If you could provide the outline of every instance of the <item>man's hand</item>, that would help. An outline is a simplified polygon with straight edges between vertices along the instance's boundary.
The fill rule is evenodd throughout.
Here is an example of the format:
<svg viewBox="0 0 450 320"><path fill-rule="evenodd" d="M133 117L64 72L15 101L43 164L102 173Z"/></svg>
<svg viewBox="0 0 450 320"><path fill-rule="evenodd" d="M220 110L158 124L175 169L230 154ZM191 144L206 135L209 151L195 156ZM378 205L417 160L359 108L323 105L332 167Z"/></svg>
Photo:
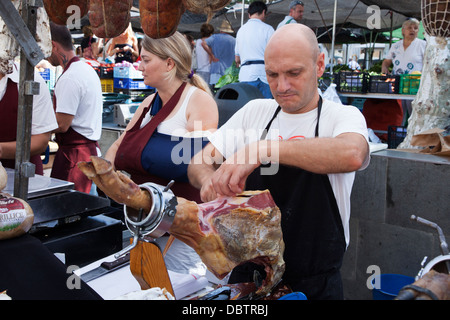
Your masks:
<svg viewBox="0 0 450 320"><path fill-rule="evenodd" d="M203 201L210 201L220 196L233 196L243 192L245 188L245 184L248 177L253 171L261 165L261 159L260 154L261 147L259 141L246 146L238 151L221 164L219 168L214 172L208 180L203 183L200 194Z"/></svg>

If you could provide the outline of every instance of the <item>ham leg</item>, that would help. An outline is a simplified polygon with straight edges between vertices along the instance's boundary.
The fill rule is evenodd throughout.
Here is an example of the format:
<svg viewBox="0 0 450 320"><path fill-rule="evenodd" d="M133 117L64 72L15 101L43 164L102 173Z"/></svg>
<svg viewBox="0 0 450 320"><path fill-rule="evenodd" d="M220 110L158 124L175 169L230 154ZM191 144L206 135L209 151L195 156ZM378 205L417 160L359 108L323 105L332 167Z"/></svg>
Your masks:
<svg viewBox="0 0 450 320"><path fill-rule="evenodd" d="M274 203L269 191L248 191L233 197L220 197L213 201L200 204L185 200L179 202L176 215L169 232L175 237L194 248L210 271L220 279L224 278L233 268L245 262L251 261L265 267L266 277L257 292L259 294L264 294L269 292L271 288L279 282L284 272L284 262L283 257L284 245L280 223L281 219L281 213L278 207Z"/></svg>
<svg viewBox="0 0 450 320"><path fill-rule="evenodd" d="M281 213L268 190L262 191L247 191L234 197L220 197L213 201L201 204L178 197L176 211L169 233L193 248L199 255L210 271L220 279L224 277L237 266L245 262L251 261L265 267L266 277L256 292L258 294L267 294L281 280L285 266L283 258L284 246L280 222L281 218ZM151 205L151 198L147 192L140 189L136 184L123 174L113 170L111 163L101 158L92 156L90 162L79 162L78 166L104 193L116 201L137 210L144 209L144 214L149 212Z"/></svg>

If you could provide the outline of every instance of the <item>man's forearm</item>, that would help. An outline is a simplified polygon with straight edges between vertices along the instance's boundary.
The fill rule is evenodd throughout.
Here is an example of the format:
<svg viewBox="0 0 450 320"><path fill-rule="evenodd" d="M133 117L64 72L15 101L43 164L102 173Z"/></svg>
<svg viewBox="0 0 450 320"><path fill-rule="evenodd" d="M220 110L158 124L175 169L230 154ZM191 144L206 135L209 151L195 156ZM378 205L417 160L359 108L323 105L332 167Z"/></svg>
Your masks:
<svg viewBox="0 0 450 320"><path fill-rule="evenodd" d="M318 138L298 140L280 141L276 143L272 143L273 153L278 151L279 163L285 165L298 167L308 171L321 174L350 172L358 170L364 162L368 152L368 145L363 136L355 133L348 133L336 138Z"/></svg>
<svg viewBox="0 0 450 320"><path fill-rule="evenodd" d="M190 184L199 189L203 186L206 181L212 176L220 164L223 160L222 156L215 153L217 152L211 143L206 146L191 159L187 172Z"/></svg>

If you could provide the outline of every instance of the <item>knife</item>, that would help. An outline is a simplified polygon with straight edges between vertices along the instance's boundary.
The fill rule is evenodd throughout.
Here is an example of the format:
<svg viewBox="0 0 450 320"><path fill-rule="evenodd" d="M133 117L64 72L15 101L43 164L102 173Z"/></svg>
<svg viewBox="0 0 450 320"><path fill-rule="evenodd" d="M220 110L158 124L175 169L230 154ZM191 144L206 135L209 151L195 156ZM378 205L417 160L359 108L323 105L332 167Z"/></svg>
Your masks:
<svg viewBox="0 0 450 320"><path fill-rule="evenodd" d="M129 264L130 260L130 255L128 252L127 254L113 261L109 262L103 262L100 266L81 275L80 278L85 282L91 281L106 274L114 271L123 267L128 264Z"/></svg>

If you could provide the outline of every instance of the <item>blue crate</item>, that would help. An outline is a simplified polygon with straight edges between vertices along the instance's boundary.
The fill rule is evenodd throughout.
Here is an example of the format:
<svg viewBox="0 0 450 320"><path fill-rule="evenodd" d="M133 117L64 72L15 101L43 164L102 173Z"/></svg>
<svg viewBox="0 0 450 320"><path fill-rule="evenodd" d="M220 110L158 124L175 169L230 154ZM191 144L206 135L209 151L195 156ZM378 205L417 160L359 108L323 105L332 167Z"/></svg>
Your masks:
<svg viewBox="0 0 450 320"><path fill-rule="evenodd" d="M40 74L45 81L49 81L50 79L50 70L51 69L47 68L42 72L40 72Z"/></svg>
<svg viewBox="0 0 450 320"><path fill-rule="evenodd" d="M114 78L114 88L121 89L134 89L138 90L147 89L153 89L152 87L145 85L144 81L142 79L138 79L118 78Z"/></svg>

